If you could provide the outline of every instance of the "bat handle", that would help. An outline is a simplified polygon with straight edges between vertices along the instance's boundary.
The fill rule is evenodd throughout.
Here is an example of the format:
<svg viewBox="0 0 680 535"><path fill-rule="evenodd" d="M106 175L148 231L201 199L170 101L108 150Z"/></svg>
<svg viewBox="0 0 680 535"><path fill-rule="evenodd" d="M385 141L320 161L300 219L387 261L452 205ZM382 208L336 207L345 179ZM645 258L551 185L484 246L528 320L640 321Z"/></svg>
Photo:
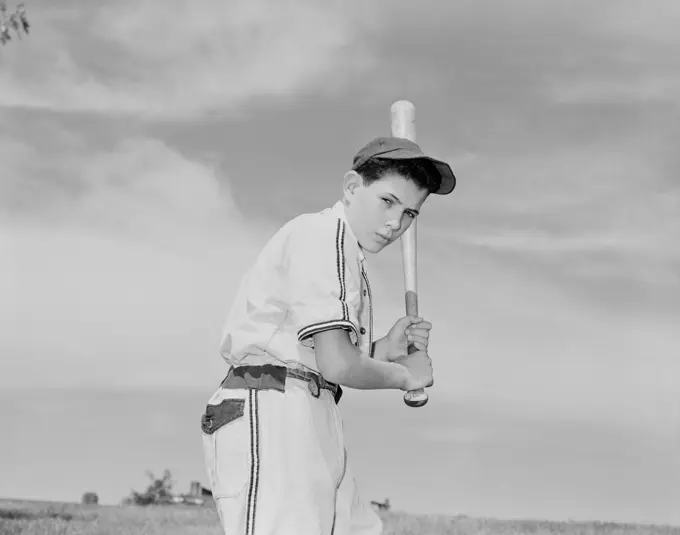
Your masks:
<svg viewBox="0 0 680 535"><path fill-rule="evenodd" d="M416 389L418 390L407 391L404 395L404 401L407 406L412 407L422 407L427 403L429 398L424 389ZM418 306L417 295L416 291L408 290L405 295L407 316L418 316ZM410 343L407 349L409 355L417 350L414 344Z"/></svg>

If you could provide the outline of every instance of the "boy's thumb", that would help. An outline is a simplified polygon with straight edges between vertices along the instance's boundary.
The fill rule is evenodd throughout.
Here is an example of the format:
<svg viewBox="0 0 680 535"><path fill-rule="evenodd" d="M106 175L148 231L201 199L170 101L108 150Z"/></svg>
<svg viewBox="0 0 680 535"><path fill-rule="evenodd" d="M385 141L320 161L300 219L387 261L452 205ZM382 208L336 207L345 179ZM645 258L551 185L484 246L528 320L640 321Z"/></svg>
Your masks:
<svg viewBox="0 0 680 535"><path fill-rule="evenodd" d="M423 319L418 316L407 316L403 319L406 324L406 326L423 321L421 320Z"/></svg>

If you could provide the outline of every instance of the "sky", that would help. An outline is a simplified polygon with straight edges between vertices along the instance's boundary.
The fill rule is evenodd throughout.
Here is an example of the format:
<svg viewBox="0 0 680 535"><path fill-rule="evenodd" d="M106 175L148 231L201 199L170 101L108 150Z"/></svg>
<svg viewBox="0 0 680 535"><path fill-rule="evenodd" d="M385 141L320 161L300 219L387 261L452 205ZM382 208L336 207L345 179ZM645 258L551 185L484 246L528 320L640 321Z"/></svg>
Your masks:
<svg viewBox="0 0 680 535"><path fill-rule="evenodd" d="M390 498L395 508L413 512L680 524L680 158L676 149L680 131L680 5L669 0L549 3L538 1L402 1L202 0L134 1L34 0L27 4L32 35L0 48L0 304L0 496L78 501L84 491L94 489L109 504L145 484L145 470L173 469L181 490L194 478L205 483L197 422L204 404L226 371L218 353L221 329L241 277L271 235L290 218L334 204L354 153L374 136L389 134L389 106L403 98L415 103L417 140L426 152L450 162L459 180L454 194L428 200L418 220L418 289L421 314L433 323L430 351L436 372L427 407L406 409L398 392L347 392L342 404L353 466L367 499ZM403 278L397 245L368 258L377 328L384 333L403 312Z"/></svg>

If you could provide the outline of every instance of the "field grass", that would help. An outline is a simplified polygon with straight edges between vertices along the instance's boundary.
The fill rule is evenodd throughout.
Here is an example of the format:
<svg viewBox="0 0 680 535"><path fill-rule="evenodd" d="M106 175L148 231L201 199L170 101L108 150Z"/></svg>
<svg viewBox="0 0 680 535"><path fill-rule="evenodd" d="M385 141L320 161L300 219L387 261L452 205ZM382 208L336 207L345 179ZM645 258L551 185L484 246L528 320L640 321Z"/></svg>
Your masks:
<svg viewBox="0 0 680 535"><path fill-rule="evenodd" d="M148 507L114 506L92 506L46 502L33 502L0 500L0 535L218 535L222 535L214 508L183 506ZM398 512L381 513L385 523L385 535L510 535L521 534L544 535L649 535L653 534L680 535L680 527L648 526L630 524L527 521L509 521L481 518L410 515Z"/></svg>

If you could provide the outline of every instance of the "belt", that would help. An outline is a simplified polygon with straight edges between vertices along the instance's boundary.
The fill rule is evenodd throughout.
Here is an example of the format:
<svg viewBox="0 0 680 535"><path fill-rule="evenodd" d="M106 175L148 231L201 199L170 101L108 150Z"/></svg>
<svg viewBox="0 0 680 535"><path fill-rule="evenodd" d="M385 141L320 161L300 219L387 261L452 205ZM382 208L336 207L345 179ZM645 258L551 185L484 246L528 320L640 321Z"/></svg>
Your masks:
<svg viewBox="0 0 680 535"><path fill-rule="evenodd" d="M328 389L333 395L337 405L342 395L342 388L338 385L325 380L320 374L314 372L274 365L268 364L264 365L247 365L231 367L227 375L220 386L229 389L243 389L274 390L285 392L286 379L291 378L308 382L308 388L313 397L318 398L322 389Z"/></svg>

